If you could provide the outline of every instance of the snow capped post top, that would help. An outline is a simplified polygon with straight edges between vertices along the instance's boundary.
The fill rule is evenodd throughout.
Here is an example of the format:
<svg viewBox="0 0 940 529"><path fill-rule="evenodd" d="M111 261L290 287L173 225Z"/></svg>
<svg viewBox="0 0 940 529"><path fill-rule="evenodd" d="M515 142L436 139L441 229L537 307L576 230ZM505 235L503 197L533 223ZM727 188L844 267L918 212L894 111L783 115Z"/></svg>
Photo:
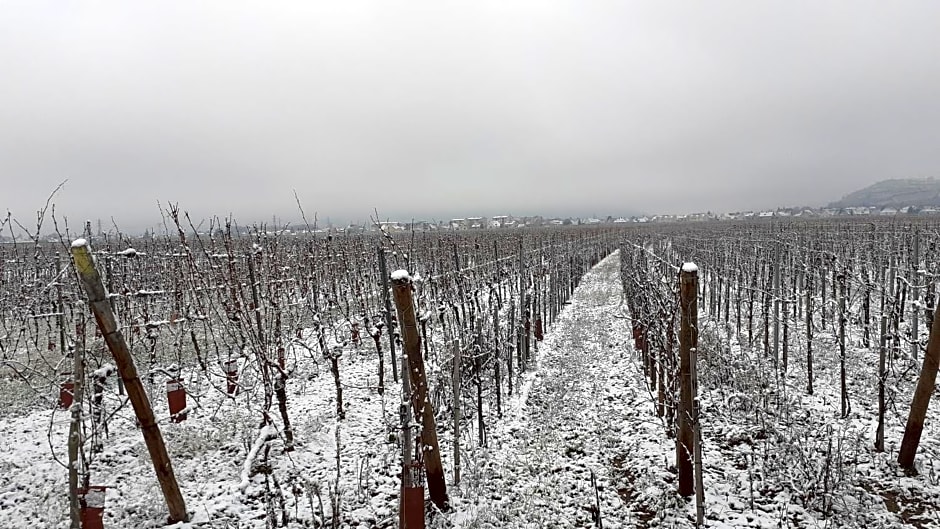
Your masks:
<svg viewBox="0 0 940 529"><path fill-rule="evenodd" d="M399 283L405 283L409 282L411 278L407 270L400 269L395 271L391 274L391 278L392 282Z"/></svg>
<svg viewBox="0 0 940 529"><path fill-rule="evenodd" d="M82 278L89 277L96 273L94 266L94 260L90 252L87 240L83 238L79 238L72 242L71 247L71 253L73 257L73 261L76 269Z"/></svg>
<svg viewBox="0 0 940 529"><path fill-rule="evenodd" d="M695 263L691 262L686 262L682 265L681 270L686 273L695 273L698 271L698 267Z"/></svg>

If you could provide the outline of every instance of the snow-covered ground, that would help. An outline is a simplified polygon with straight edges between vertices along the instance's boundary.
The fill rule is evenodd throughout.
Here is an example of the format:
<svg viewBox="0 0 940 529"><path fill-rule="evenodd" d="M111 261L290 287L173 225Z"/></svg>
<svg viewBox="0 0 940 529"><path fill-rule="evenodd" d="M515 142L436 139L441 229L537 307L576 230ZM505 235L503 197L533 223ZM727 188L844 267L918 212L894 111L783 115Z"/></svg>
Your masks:
<svg viewBox="0 0 940 529"><path fill-rule="evenodd" d="M472 433L465 432L462 483L452 484L452 431L440 423L442 451L453 511L430 517L429 527L594 527L689 527L693 525L695 505L676 494L675 440L667 438L633 349L630 321L621 300L618 255L613 254L588 273L534 355L537 362L522 378L515 395L505 401L502 421L490 416L486 447L476 447ZM838 419L838 371L831 341L820 335L816 396L803 395L798 360L775 398L787 407L745 401L764 390L738 391L701 382L707 527L940 527L940 431L936 424L938 404L933 402L918 459L921 475L908 477L893 464L909 399L909 375L899 391L887 433L888 452L879 455L871 449L872 365L858 350L853 365L853 415ZM340 498L342 527L396 527L398 494L397 387L389 383L384 395L378 395L375 352L367 341L358 351L348 350L340 361L347 418L337 422L334 385L327 361L300 354L288 388L290 414L295 430L296 450L286 453L281 439L259 445L260 417L244 405L203 387L188 388L203 397L186 422L175 424L163 418L161 425L192 520L174 527L264 528L274 519L288 527L316 527L332 519L331 498ZM58 462L65 459L67 412L46 410L0 420L0 528L68 527L66 469ZM103 450L91 463L92 485L108 485L105 527L161 527L166 511L146 450L128 408L116 412ZM737 352L734 340L701 319L703 347ZM707 378L733 354L715 352L699 371ZM153 399L157 416L167 418L165 397ZM748 364L728 364L728 373L748 374ZM787 408L786 417L765 413ZM246 466L250 452L258 456Z"/></svg>
<svg viewBox="0 0 940 529"><path fill-rule="evenodd" d="M636 423L637 411L648 410L648 395L636 389L634 364L628 339L631 334L630 319L622 312L618 260L613 255L587 274L553 330L539 346L536 370L526 378L522 393L511 402L509 416L490 434L489 450L478 454L479 474L474 485L475 504L458 518L463 527L587 527L596 517L598 502L604 527L633 527L643 510L635 511L627 500L631 492L625 476L631 472L622 456L635 450L639 434L660 429L651 418L642 418L651 424Z"/></svg>

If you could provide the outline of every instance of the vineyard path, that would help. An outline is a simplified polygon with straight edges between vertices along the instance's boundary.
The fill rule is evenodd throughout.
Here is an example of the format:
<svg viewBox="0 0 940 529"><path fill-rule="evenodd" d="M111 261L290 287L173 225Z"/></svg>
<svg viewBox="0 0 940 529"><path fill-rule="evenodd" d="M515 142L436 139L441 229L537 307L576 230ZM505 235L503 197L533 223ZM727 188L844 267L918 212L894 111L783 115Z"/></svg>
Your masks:
<svg viewBox="0 0 940 529"><path fill-rule="evenodd" d="M614 253L587 273L543 343L538 344L535 369L526 374L521 390L510 401L506 418L495 427L488 439L490 449L481 463L477 507L469 509L463 527L565 527L593 525L598 502L604 528L640 526L651 515L632 498L637 497L634 468L643 468L643 474L661 466L665 442L662 425L653 416L651 399L633 356L629 319L622 304L618 253ZM659 464L647 460L654 456ZM592 485L592 472L597 486Z"/></svg>

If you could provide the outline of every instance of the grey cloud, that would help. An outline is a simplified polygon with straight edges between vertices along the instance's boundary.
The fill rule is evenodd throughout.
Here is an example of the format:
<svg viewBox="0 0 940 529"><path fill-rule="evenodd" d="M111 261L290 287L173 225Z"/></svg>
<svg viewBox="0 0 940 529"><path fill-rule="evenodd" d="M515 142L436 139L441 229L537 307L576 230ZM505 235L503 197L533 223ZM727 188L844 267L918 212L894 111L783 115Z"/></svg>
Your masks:
<svg viewBox="0 0 940 529"><path fill-rule="evenodd" d="M103 3L64 6L55 2L4 2L0 26L0 198L19 218L29 217L60 180L70 180L57 199L57 211L74 219L104 217L134 226L159 224L156 202L174 201L197 216L234 214L241 219L296 218L294 188L308 211L336 219L365 219L376 207L382 215L411 217L506 213L576 214L740 209L829 202L854 189L885 178L937 175L936 139L940 122L940 36L935 30L940 4L929 2L545 2L360 2L253 3L224 2Z"/></svg>

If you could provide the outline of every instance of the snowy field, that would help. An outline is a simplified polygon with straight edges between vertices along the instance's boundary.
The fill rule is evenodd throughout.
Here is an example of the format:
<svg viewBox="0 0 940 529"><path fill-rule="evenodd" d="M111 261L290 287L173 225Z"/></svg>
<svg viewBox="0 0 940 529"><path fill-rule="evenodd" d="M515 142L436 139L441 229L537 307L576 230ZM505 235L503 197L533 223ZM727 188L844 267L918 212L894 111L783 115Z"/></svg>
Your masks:
<svg viewBox="0 0 940 529"><path fill-rule="evenodd" d="M589 272L535 354L535 365L519 379L515 395L505 398L502 421L488 409L487 447L478 447L473 429L463 431L462 482L453 484L452 435L446 420L438 422L452 511L438 514L429 504L429 528L693 527L695 505L676 494L675 441L667 438L633 349L630 319L622 302L618 255L614 253ZM886 453L872 450L876 396L871 351L851 350L853 411L847 419L839 419L838 369L831 335L819 334L815 396L805 396L798 358L787 377L768 388L729 386L718 373L746 375L754 370L752 359L725 330L700 317L702 355L700 366L707 527L940 527L940 434L936 401L932 404L918 458L919 476L906 476L894 462L917 368L900 377L886 433ZM257 416L248 414L244 405L201 386L188 389L200 399L185 423L160 422L192 520L175 528L266 528L273 523L290 528L332 526L334 503L340 506L336 527L381 528L397 526L399 449L397 441L398 388L391 384L378 395L374 348L343 355L340 365L346 409L346 420L335 420L335 391L328 362L307 356L287 386L297 449L287 453L279 436L263 443ZM0 425L0 528L68 527L66 457L67 413L59 409L6 414ZM167 513L132 412L126 407L111 411L110 437L91 463L92 485L107 485L105 528L160 528ZM152 400L158 417L167 418L166 400L160 395Z"/></svg>

